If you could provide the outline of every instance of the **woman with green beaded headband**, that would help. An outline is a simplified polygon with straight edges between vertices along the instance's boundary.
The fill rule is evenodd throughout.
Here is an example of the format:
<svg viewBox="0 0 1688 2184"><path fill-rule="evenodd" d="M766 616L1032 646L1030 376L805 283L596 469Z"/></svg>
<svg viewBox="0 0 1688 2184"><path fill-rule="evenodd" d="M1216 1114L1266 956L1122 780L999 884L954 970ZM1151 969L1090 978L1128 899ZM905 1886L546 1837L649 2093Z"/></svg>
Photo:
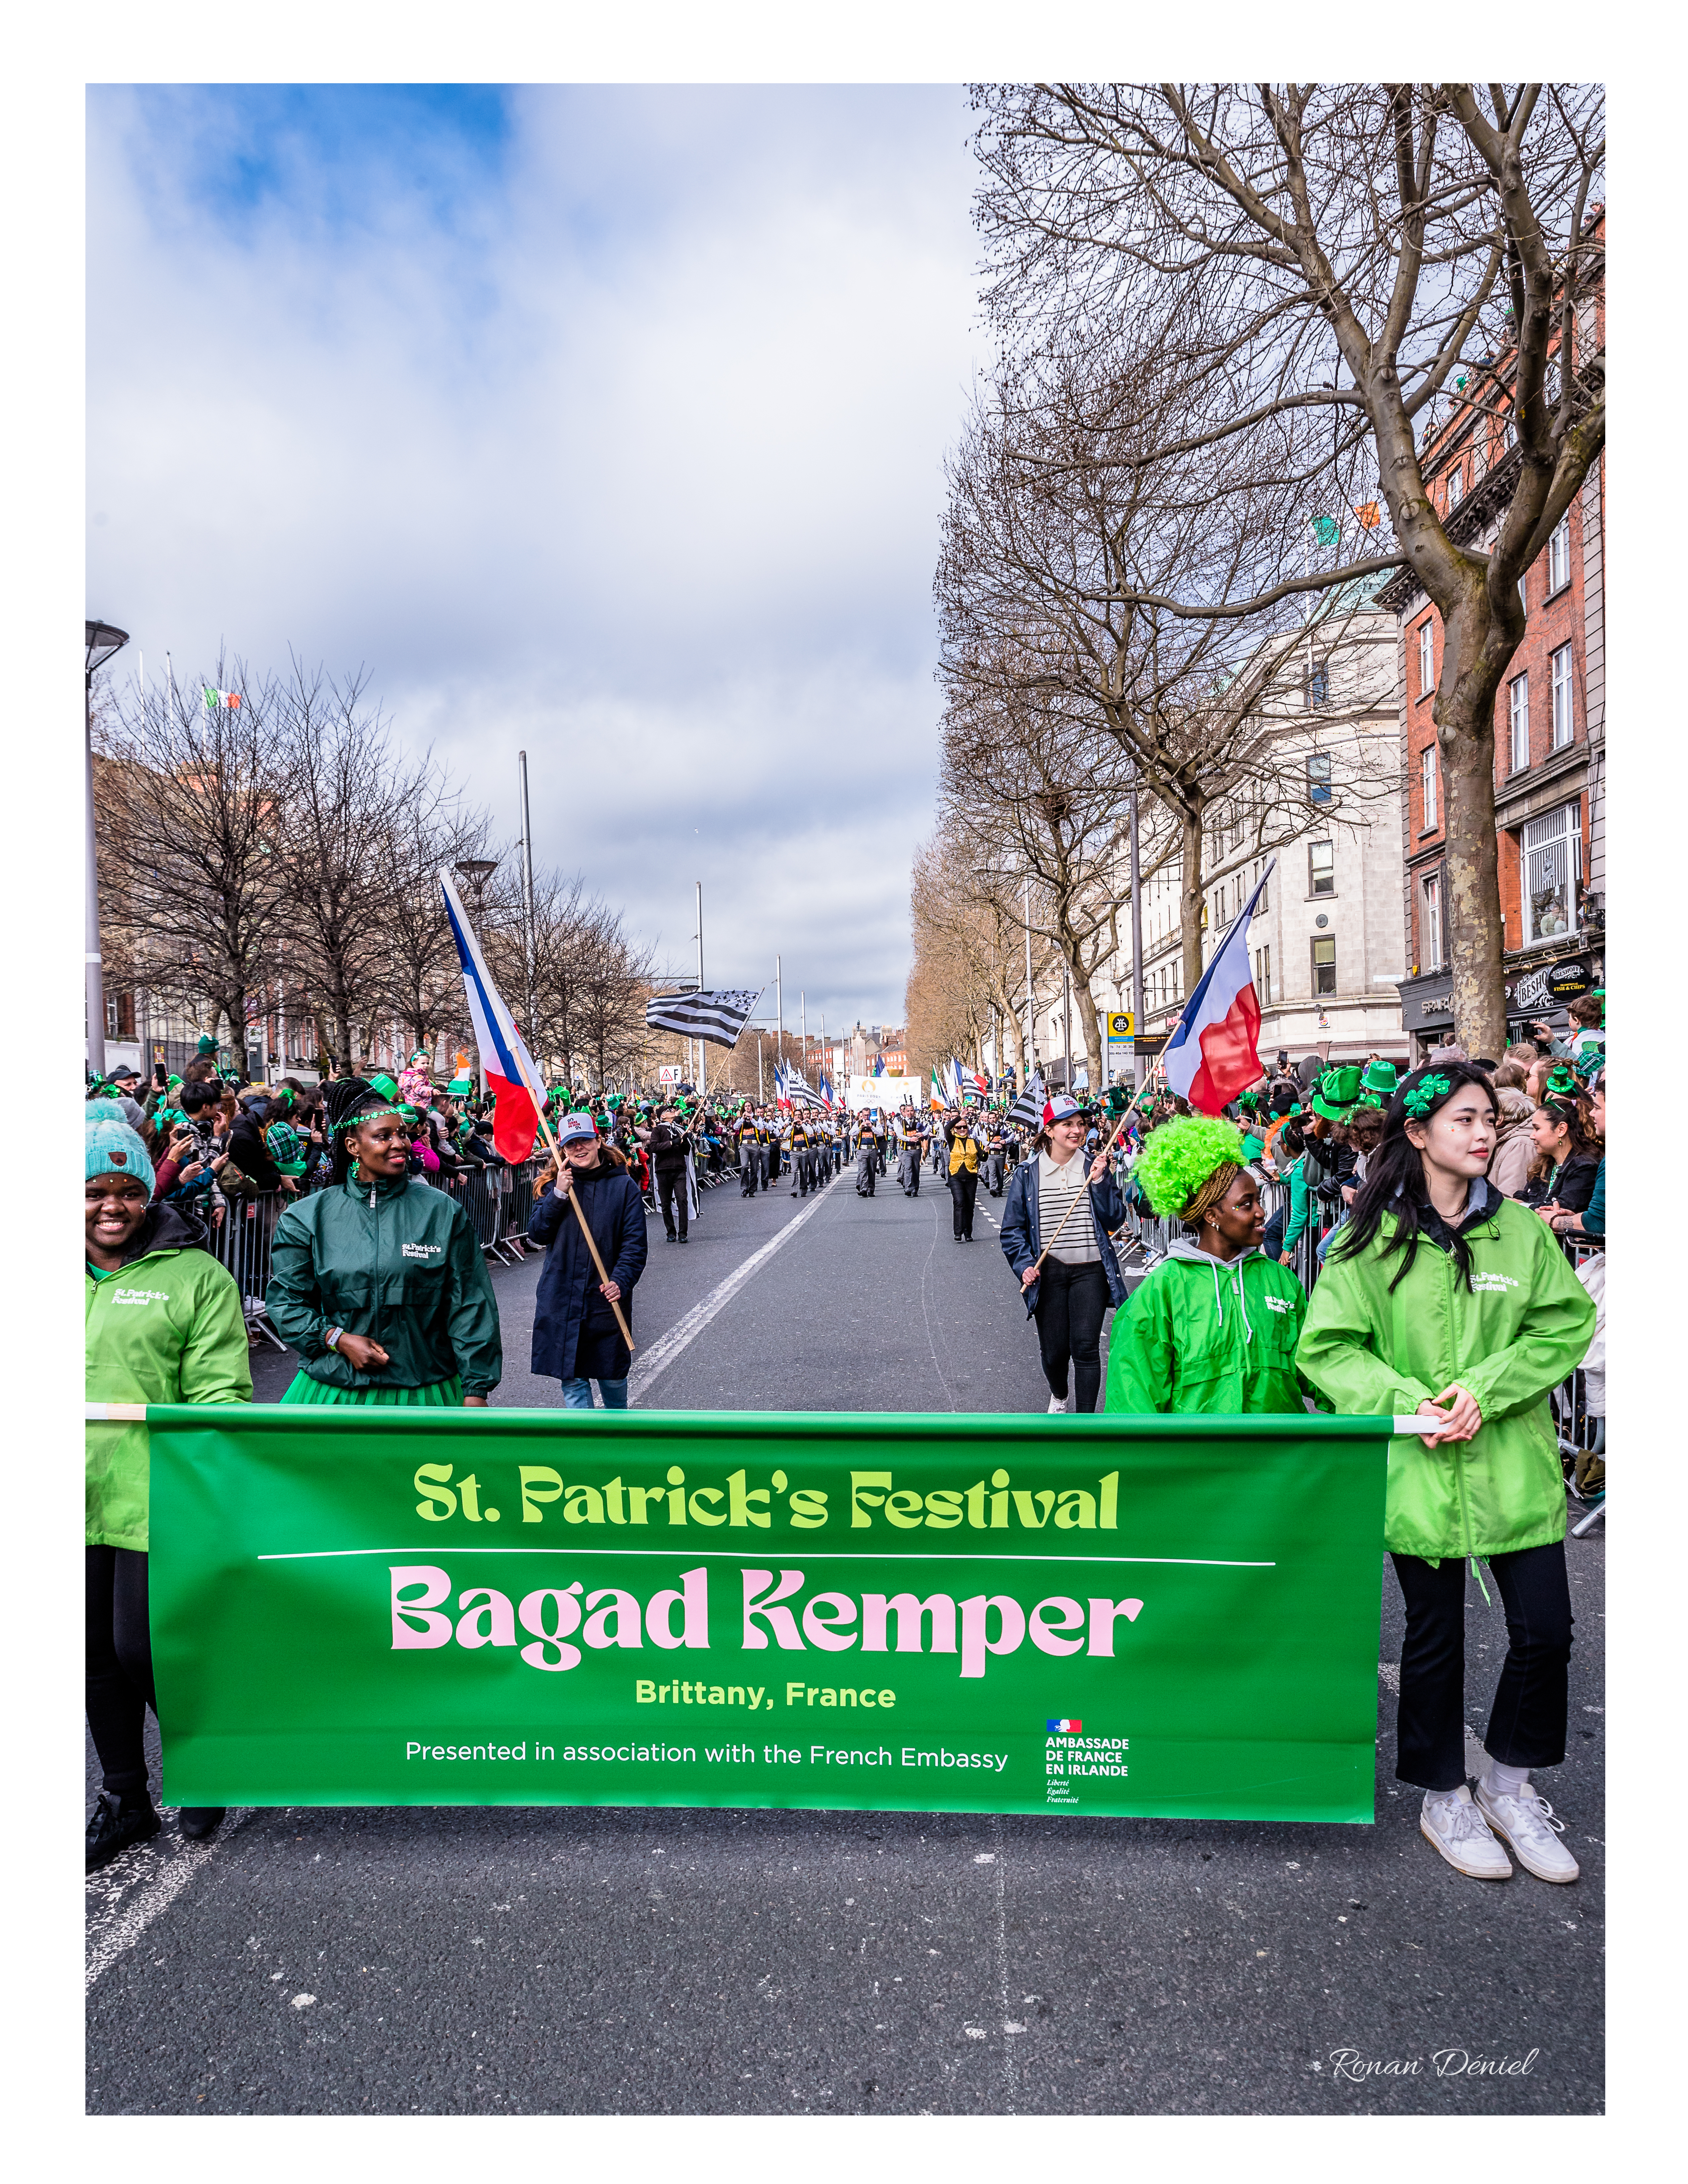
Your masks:
<svg viewBox="0 0 1688 2184"><path fill-rule="evenodd" d="M281 1400L285 1402L482 1407L501 1376L502 1356L497 1307L480 1247L462 1203L410 1173L411 1134L392 1080L352 1079L331 1083L326 1095L334 1155L330 1185L288 1207L276 1227L267 1303L271 1323L301 1356L303 1368Z"/></svg>
<svg viewBox="0 0 1688 2184"><path fill-rule="evenodd" d="M1412 1072L1391 1097L1382 1137L1312 1294L1297 1356L1302 1373L1342 1412L1425 1423L1390 1441L1383 1531L1406 1604L1396 1741L1396 1777L1424 1790L1419 1829L1446 1863L1469 1877L1504 1880L1513 1871L1504 1845L1539 1879L1563 1884L1579 1877L1551 1808L1529 1786L1529 1772L1565 1758L1571 1615L1564 1556L1565 1496L1550 1394L1579 1364L1593 1331L1596 1309L1545 1223L1488 1179L1499 1120L1496 1092L1482 1070L1450 1060ZM1509 1645L1485 1738L1485 1758L1474 1797L1466 1786L1464 1674L1465 1566L1479 1557L1489 1563L1504 1602Z"/></svg>

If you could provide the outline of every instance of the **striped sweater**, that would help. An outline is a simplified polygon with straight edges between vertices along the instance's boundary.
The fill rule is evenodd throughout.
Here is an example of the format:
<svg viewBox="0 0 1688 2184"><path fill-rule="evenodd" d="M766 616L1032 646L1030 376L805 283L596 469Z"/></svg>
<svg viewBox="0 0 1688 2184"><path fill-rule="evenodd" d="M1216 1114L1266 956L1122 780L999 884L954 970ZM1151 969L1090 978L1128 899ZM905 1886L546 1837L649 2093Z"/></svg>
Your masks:
<svg viewBox="0 0 1688 2184"><path fill-rule="evenodd" d="M1067 1218L1076 1201L1088 1195L1089 1157L1082 1146L1063 1167L1055 1165L1046 1152L1039 1155L1038 1175L1039 1246L1046 1245L1060 1229L1059 1240L1050 1249L1050 1256L1068 1264L1096 1263L1100 1258L1094 1220L1087 1206L1081 1206Z"/></svg>

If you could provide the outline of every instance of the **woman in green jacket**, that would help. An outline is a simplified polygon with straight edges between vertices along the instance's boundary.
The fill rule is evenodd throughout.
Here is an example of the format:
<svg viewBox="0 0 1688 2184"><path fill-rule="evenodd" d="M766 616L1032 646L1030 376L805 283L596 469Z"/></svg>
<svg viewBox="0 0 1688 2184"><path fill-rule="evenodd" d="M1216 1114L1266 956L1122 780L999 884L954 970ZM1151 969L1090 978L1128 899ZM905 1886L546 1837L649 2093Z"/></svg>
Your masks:
<svg viewBox="0 0 1688 2184"><path fill-rule="evenodd" d="M393 1094L354 1078L327 1088L335 1150L331 1184L286 1210L275 1228L266 1302L272 1323L304 1362L281 1401L286 1403L483 1407L502 1375L502 1351L497 1305L478 1244L463 1207L453 1197L408 1174L411 1138Z"/></svg>
<svg viewBox="0 0 1688 2184"><path fill-rule="evenodd" d="M1111 1412L1301 1413L1306 1410L1295 1357L1307 1298L1297 1277L1260 1250L1267 1220L1256 1178L1242 1161L1243 1142L1234 1126L1214 1118L1193 1117L1171 1121L1149 1134L1132 1175L1157 1215L1181 1219L1190 1236L1178 1242L1114 1315L1104 1410Z"/></svg>
<svg viewBox="0 0 1688 2184"><path fill-rule="evenodd" d="M248 1338L238 1289L229 1272L207 1252L199 1222L166 1202L148 1205L156 1178L147 1149L114 1102L92 1102L86 1110L85 1289L86 1398L91 1404L226 1403L252 1400ZM145 1711L154 1701L148 1613L149 1443L145 1423L90 1421L85 1432L86 1700L89 1728L102 1768L102 1791L86 1830L86 1870L97 1870L131 1844L158 1835L161 1822L150 1798L144 1741ZM194 1839L209 1836L223 1817L220 1808L182 1808L181 1833Z"/></svg>
<svg viewBox="0 0 1688 2184"><path fill-rule="evenodd" d="M1579 1869L1559 1838L1563 1825L1529 1783L1529 1770L1564 1759L1572 1621L1564 1557L1565 1496L1548 1393L1579 1363L1593 1333L1596 1309L1540 1217L1500 1194L1485 1177L1499 1121L1495 1094L1482 1072L1451 1061L1412 1072L1391 1099L1384 1134L1309 1306L1297 1358L1303 1373L1344 1413L1424 1417L1427 1430L1390 1443L1384 1535L1406 1602L1407 1627L1400 1672L1396 1778L1424 1788L1422 1832L1457 1870L1484 1879L1511 1877L1502 1839L1538 1878L1568 1883ZM1488 1560L1505 1603L1509 1642L1485 1736L1486 1762L1472 1800L1463 1762L1464 1563L1475 1556Z"/></svg>

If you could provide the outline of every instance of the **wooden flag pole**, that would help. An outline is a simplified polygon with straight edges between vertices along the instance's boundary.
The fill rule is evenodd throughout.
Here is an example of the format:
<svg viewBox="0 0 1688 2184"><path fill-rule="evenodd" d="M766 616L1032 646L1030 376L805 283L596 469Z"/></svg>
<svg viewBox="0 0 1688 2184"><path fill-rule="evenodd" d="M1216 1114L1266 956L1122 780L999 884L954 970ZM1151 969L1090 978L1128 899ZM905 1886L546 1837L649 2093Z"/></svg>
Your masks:
<svg viewBox="0 0 1688 2184"><path fill-rule="evenodd" d="M610 1278L581 1205L579 1193L572 1185L565 1195L571 1202L602 1285L607 1284ZM559 1172L559 1181L567 1163L545 1117L543 1101L530 1082L525 1085L535 1106L538 1127ZM617 1299L608 1299L619 1329L631 1355L636 1346Z"/></svg>
<svg viewBox="0 0 1688 2184"><path fill-rule="evenodd" d="M1083 1201L1076 1197L1054 1234L1034 1262L1032 1271L1035 1275L1050 1251L1080 1202L1088 1202L1089 1192L1091 1186L1087 1179ZM1093 1160L1106 1157L1112 1150L1125 1129L1139 1101L1135 1098L1128 1106L1112 1134L1106 1144L1097 1155L1093 1156ZM1150 1088L1146 1086L1143 1089L1146 1091ZM1160 1062L1157 1056L1157 1068Z"/></svg>

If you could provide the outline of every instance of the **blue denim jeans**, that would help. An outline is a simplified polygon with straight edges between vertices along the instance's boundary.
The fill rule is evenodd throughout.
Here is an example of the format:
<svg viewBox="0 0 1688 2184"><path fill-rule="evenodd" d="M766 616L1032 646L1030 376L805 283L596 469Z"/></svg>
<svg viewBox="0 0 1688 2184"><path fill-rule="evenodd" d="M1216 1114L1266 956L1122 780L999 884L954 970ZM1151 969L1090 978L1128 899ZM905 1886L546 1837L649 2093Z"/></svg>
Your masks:
<svg viewBox="0 0 1688 2184"><path fill-rule="evenodd" d="M588 1378L565 1379L560 1384L565 1407L591 1409L593 1406L591 1381ZM598 1384L605 1408L627 1408L627 1379L600 1379Z"/></svg>

